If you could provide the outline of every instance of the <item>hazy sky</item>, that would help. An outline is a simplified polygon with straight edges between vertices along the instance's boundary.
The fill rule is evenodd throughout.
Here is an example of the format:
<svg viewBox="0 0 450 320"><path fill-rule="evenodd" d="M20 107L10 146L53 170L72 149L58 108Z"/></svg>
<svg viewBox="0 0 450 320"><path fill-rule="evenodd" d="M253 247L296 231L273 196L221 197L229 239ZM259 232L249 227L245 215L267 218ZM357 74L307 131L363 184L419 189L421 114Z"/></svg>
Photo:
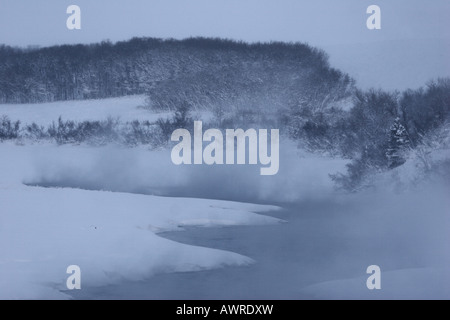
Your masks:
<svg viewBox="0 0 450 320"><path fill-rule="evenodd" d="M380 40L441 37L450 37L450 0L276 0L100 0L0 0L0 43L23 46L32 45L48 45L64 43L93 42L108 39L113 41L127 39L134 36L143 36L183 38L191 36L209 36L230 38L251 41L267 41L271 40L308 42L314 45L324 45L348 43L371 42ZM373 3L379 5L382 10L382 31L369 31L366 27L366 8ZM66 8L72 4L80 5L82 12L82 30L70 31L66 29Z"/></svg>

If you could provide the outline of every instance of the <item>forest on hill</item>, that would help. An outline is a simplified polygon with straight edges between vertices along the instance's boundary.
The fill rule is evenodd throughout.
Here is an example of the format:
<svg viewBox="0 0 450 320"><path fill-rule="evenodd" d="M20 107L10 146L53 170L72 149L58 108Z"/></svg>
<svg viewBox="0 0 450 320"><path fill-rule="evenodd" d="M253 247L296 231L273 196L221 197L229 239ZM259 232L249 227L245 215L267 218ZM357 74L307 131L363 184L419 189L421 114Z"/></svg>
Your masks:
<svg viewBox="0 0 450 320"><path fill-rule="evenodd" d="M180 41L149 38L135 38L129 41L114 43L108 42L86 45L63 45L44 48L24 49L0 46L0 103L31 103L66 100L95 99L145 93L151 93L151 105L157 108L175 108L180 100L187 100L199 107L208 107L211 103L228 101L239 96L255 103L254 98L267 103L286 104L307 96L323 104L326 96L325 91L329 94L334 90L343 93L351 86L351 79L341 72L330 67L325 53L306 44L266 43L249 44L230 40L198 38L193 38Z"/></svg>

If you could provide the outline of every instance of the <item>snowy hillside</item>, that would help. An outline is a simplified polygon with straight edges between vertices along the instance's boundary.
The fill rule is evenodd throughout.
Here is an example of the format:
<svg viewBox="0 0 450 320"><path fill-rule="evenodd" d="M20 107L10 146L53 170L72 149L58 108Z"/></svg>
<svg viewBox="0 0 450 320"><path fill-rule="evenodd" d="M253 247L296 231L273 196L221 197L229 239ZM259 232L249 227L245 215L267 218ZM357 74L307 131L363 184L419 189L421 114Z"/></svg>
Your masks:
<svg viewBox="0 0 450 320"><path fill-rule="evenodd" d="M64 119L76 121L96 121L104 120L108 117L119 118L123 121L143 120L156 121L159 117L163 117L168 114L161 114L151 113L143 108L146 104L144 95L137 95L135 96L128 96L117 98L90 100L55 102L35 104L0 104L0 116L5 115L14 120L19 120L25 124L35 123L39 125L48 126L60 116Z"/></svg>

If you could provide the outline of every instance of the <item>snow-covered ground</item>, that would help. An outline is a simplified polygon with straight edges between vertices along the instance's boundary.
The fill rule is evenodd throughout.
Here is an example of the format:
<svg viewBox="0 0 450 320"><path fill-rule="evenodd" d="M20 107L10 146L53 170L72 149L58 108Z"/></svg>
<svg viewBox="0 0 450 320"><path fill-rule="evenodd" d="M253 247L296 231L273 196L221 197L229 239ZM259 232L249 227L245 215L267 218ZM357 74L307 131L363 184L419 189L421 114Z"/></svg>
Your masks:
<svg viewBox="0 0 450 320"><path fill-rule="evenodd" d="M38 151L53 155L63 153L69 149L39 146L23 147L5 143L0 145L1 160L0 205L0 298L67 298L60 290L65 290L66 268L70 265L80 265L82 272L82 284L91 286L111 284L122 279L137 280L147 278L159 272L193 271L220 267L228 265L249 265L253 260L235 253L180 244L158 237L157 232L179 229L184 226L219 226L280 223L281 220L253 213L277 210L276 207L213 200L165 198L155 196L72 189L55 189L26 186L22 184L27 175L37 174L32 153ZM82 147L76 152L84 153Z"/></svg>
<svg viewBox="0 0 450 320"><path fill-rule="evenodd" d="M310 286L303 289L302 293L314 299L353 300L436 300L448 299L450 296L450 288L448 285L450 279L447 268L415 268L411 269L405 269L383 272L381 280L381 290L367 290L366 283L368 275L350 279L344 279L325 282Z"/></svg>
<svg viewBox="0 0 450 320"><path fill-rule="evenodd" d="M143 121L147 120L153 122L161 118L171 117L173 113L165 112L158 113L152 112L145 108L146 104L146 99L145 95L134 95L125 97L91 100L83 100L56 102L33 104L0 104L0 116L6 116L15 121L19 120L24 124L36 123L45 127L58 120L61 115L63 120L82 121L100 121L105 120L109 117L116 118L124 122L138 120ZM200 112L195 114L197 118L207 120L212 115L207 112Z"/></svg>
<svg viewBox="0 0 450 320"><path fill-rule="evenodd" d="M93 121L98 120L104 120L108 117L119 118L123 121L144 120L153 121L166 114L160 114L152 113L142 107L145 106L145 95L137 95L135 96L128 96L116 98L93 100L70 101L33 104L0 104L0 116L6 115L13 121L19 120L25 124L30 124L34 122L39 125L48 126L60 116L65 120L82 121L89 120Z"/></svg>
<svg viewBox="0 0 450 320"><path fill-rule="evenodd" d="M60 290L65 290L66 268L70 265L80 265L82 272L82 284L88 286L101 286L125 280L142 280L160 272L195 271L233 265L243 266L253 263L252 259L235 253L180 244L161 238L157 234L164 231L179 230L184 226L198 226L202 227L276 224L284 221L256 213L278 210L278 207L226 201L186 198L169 198L132 193L150 193L155 190L173 187L183 190L206 190L232 198L240 194L246 200L273 202L310 197L316 192L318 197L325 197L333 190L325 169L342 170L346 161L306 157L298 154L294 145L289 144L282 148L284 164L279 174L271 179L265 179L259 175L259 167L238 166L230 167L208 167L174 166L170 159L170 150L149 151L145 146L137 148L74 146L57 146L51 143L37 143L30 145L18 145L13 142L0 143L0 204L0 298L67 298ZM47 188L32 185L40 184L67 187Z"/></svg>
<svg viewBox="0 0 450 320"><path fill-rule="evenodd" d="M58 121L59 116L64 120L78 121L102 121L108 118L118 119L122 122L130 122L136 120L154 122L161 118L168 118L174 115L172 112L154 112L146 108L147 103L145 95L133 95L123 97L103 99L91 100L60 101L44 103L12 104L0 104L0 117L5 116L14 121L20 120L22 124L29 124L36 123L37 125L46 127ZM205 111L193 111L192 116L196 119L206 121L212 118L211 112Z"/></svg>
<svg viewBox="0 0 450 320"><path fill-rule="evenodd" d="M184 178L182 168L177 171L171 162L169 151L151 152L144 148L124 149L115 147L93 148L85 146L61 146L37 143L33 145L19 146L9 142L0 143L0 299L11 298L69 298L59 290L65 290L66 268L70 265L79 265L82 270L82 284L90 286L105 285L126 279L136 280L146 278L161 272L192 271L217 268L229 265L247 265L253 262L250 258L230 252L179 244L157 236L157 232L180 229L184 226L212 226L253 225L278 223L282 220L256 214L255 212L275 211L277 207L214 200L171 198L106 191L89 191L69 188L59 189L25 186L26 182L73 182L75 177L85 183L97 183L98 190L135 191L136 186L157 187L179 184ZM0 114L27 124L49 125L60 116L68 121L103 120L109 117L119 118L123 121L142 120L154 121L169 114L156 114L141 107L145 104L145 96L131 96L111 99L46 103L38 104L0 105Z"/></svg>

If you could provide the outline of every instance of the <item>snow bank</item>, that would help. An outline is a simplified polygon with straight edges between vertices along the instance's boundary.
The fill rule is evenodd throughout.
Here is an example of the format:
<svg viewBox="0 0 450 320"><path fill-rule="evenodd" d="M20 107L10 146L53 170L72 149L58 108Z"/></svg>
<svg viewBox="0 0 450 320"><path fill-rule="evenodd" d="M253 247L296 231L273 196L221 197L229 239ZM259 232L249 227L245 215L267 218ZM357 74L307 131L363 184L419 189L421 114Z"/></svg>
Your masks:
<svg viewBox="0 0 450 320"><path fill-rule="evenodd" d="M302 293L307 295L312 299L356 300L436 300L450 299L450 293L448 269L430 268L419 268L415 269L406 269L383 272L381 278L381 290L367 290L366 283L368 275L355 278L330 281L310 286L303 289Z"/></svg>
<svg viewBox="0 0 450 320"><path fill-rule="evenodd" d="M128 96L117 98L90 100L55 102L32 104L0 104L0 115L6 115L12 120L19 120L25 124L30 124L34 122L39 125L46 126L57 120L59 116L66 120L80 121L91 120L89 121L104 120L109 116L114 118L118 117L124 121L130 121L138 119L147 120L156 120L163 115L150 112L141 107L145 105L145 95L137 95L135 96Z"/></svg>
<svg viewBox="0 0 450 320"><path fill-rule="evenodd" d="M185 245L158 237L157 232L180 229L184 226L203 226L252 225L276 223L281 220L253 213L276 210L276 207L209 200L158 197L154 196L73 189L30 187L22 184L25 178L42 174L38 171L43 163L36 165L36 159L48 160L47 174L52 175L52 170L58 172L71 169L71 165L77 165L78 170L87 165L85 174L95 174L95 167L89 166L91 158L83 156L83 152L93 148L73 147L38 146L22 147L6 143L0 145L0 166L1 170L0 191L0 299L67 298L60 290L65 290L66 268L70 265L80 265L82 272L82 286L100 286L123 280L140 280L161 272L181 272L216 268L228 265L249 265L252 259L231 252ZM57 154L67 162L51 163ZM120 168L110 174L120 174Z"/></svg>
<svg viewBox="0 0 450 320"><path fill-rule="evenodd" d="M174 114L170 112L156 113L145 108L146 104L146 95L133 95L129 96L103 99L64 101L34 104L0 104L0 116L6 115L13 121L19 120L24 124L36 123L45 127L52 124L53 121L57 121L59 116L64 120L69 120L78 122L85 121L99 121L106 120L108 117L117 118L124 122L130 122L136 120L153 122L161 118L166 118L170 117ZM212 117L210 112L203 111L194 113L197 118L207 120Z"/></svg>

